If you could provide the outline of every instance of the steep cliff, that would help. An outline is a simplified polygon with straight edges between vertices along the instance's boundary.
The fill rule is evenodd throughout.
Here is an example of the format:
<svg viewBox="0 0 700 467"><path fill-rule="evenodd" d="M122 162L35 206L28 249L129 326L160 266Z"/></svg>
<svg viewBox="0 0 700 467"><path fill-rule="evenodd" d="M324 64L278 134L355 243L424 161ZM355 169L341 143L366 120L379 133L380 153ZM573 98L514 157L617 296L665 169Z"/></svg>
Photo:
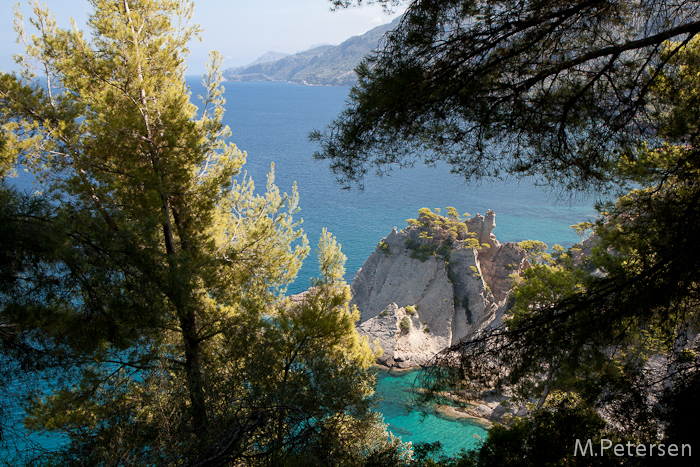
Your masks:
<svg viewBox="0 0 700 467"><path fill-rule="evenodd" d="M384 365L405 368L424 364L437 352L457 342L467 334L501 320L514 276L529 266L525 253L516 243L499 244L492 232L495 226L495 214L489 210L485 216L478 215L464 222L452 211L448 218L425 209L421 209L418 220L411 220L408 227L402 231L394 230L382 240L357 273L352 285L353 302L361 312L359 331L382 349L383 353L377 360Z"/></svg>

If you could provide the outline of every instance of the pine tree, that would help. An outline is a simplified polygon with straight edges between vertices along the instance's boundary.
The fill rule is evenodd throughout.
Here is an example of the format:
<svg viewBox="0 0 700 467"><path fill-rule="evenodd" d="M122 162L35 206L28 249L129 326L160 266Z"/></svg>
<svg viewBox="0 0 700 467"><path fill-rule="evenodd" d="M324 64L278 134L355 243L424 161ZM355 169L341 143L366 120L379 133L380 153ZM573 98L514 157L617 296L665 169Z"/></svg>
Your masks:
<svg viewBox="0 0 700 467"><path fill-rule="evenodd" d="M336 8L365 3L380 3L390 8L400 4L407 7L402 19L378 49L357 67L359 83L353 89L347 109L325 130L313 133L323 146L316 156L330 162L332 170L342 184L360 184L367 171L409 166L419 159L429 165L442 160L465 179L536 176L540 182L574 190L615 186L620 180L616 171L617 150L637 141L650 140L657 130L652 114L656 104L648 93L671 57L700 32L699 8L696 1L582 0L555 2L548 0L445 0L425 1L403 0L329 0ZM673 49L663 54L665 41L676 41Z"/></svg>
<svg viewBox="0 0 700 467"><path fill-rule="evenodd" d="M372 387L369 346L357 337L346 284L342 280L342 253L326 232L319 248L323 274L301 305L284 304L284 289L296 275L309 248L294 214L297 210L298 194L280 194L271 169L264 192L256 195L254 182L241 171L247 155L225 140L231 132L222 124L223 104L219 54L213 53L204 82L206 92L200 109L193 105L184 79L186 46L200 31L190 23L193 3L167 0L93 0L88 32L58 29L49 11L35 3L31 21L38 33L28 38L17 15L17 29L28 50L19 60L23 73L0 76L0 109L5 173L15 162L33 171L41 183L46 210L16 209L6 216L8 228L26 241L25 224L53 234L40 249L7 240L3 246L19 259L10 267L2 288L2 323L15 329L37 369L48 354L56 358L52 382L32 397L26 424L33 429L66 434L70 442L48 460L63 465L222 465L232 461L298 453L324 441L340 451L363 439L350 434L354 425L369 433L378 422L371 413ZM21 264L21 259L33 258L34 268Z"/></svg>
<svg viewBox="0 0 700 467"><path fill-rule="evenodd" d="M424 382L440 392L448 384L483 386L518 383L541 410L574 410L581 416L593 408L606 414L607 425L599 430L615 430L621 439L669 442L683 438L688 421L698 417L694 405L678 406L697 387L700 364L698 341L698 247L700 218L698 96L700 14L697 1L647 2L634 0L553 2L544 0L451 1L377 0L389 7L405 3L408 7L398 27L388 35L384 46L358 67L359 84L353 89L349 106L325 132L312 135L324 144L317 158L328 160L342 184L360 183L368 170L411 165L418 157L429 164L442 160L468 180L528 176L553 189L611 194L618 199L600 206L600 217L593 227L593 254L580 269L551 265L534 266L512 296L510 315L501 325L481 330L436 357L436 366L425 372ZM554 387L577 403L547 409L544 399ZM518 459L518 465L576 462L575 458L542 460L534 453ZM518 449L503 437L503 454L479 465L497 465ZM538 420L557 419L556 414L536 414L518 428L538 431ZM330 0L338 8L366 2L359 0ZM583 223L573 227L583 235L590 225ZM519 442L526 448L530 434L523 432ZM493 443L481 454L500 453Z"/></svg>

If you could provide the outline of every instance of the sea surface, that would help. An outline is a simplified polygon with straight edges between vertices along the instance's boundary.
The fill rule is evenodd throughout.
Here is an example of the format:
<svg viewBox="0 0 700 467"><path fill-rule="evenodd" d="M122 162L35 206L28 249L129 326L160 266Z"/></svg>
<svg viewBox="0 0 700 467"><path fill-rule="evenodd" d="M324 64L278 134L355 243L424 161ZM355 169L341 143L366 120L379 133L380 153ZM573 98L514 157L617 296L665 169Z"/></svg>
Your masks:
<svg viewBox="0 0 700 467"><path fill-rule="evenodd" d="M389 234L394 226L400 229L406 227L406 218L416 218L421 207L438 208L455 207L459 213L484 214L489 208L497 214L495 234L500 243L533 239L569 247L580 240L570 225L594 218L593 198L562 198L534 185L533 181L502 183L481 183L465 180L450 173L446 164L433 168L418 164L414 168L392 171L389 176L378 177L370 175L366 178L364 190L357 189L343 190L329 170L326 162L313 160L312 153L319 148L307 138L310 131L323 128L344 109L349 89L344 87L315 87L276 82L225 83L226 113L223 120L232 130L232 141L249 154L245 168L262 189L271 164L275 165L276 182L282 191L291 192L294 181L298 187L303 225L312 247L316 244L324 226L335 235L347 257L346 280L351 282L355 274L382 238ZM393 433L404 441L421 442L441 441L447 455L477 447L479 440L486 438L486 430L462 421L451 420L430 412L411 411L411 392L416 372L393 373L380 371L377 391L384 399L379 408ZM296 282L288 289L291 294L307 289L309 278L319 274L315 257L309 255ZM195 97L199 92L197 78L189 81Z"/></svg>
<svg viewBox="0 0 700 467"><path fill-rule="evenodd" d="M486 439L488 430L470 423L466 420L458 420L452 419L438 413L429 407L417 407L412 403L412 399L417 371L391 371L383 369L379 370L376 391L383 399L377 408L383 415L389 430L396 436L400 436L403 442L410 441L414 443L428 443L441 442L442 453L450 456L458 453L463 449L468 451L479 447L480 442Z"/></svg>
<svg viewBox="0 0 700 467"><path fill-rule="evenodd" d="M349 87L316 87L277 82L225 82L226 112L223 119L232 131L232 141L249 155L245 169L263 189L266 174L274 162L277 186L283 191L291 192L293 183L297 183L304 229L313 248L324 226L335 235L347 257L346 276L349 283L382 238L389 234L394 226L400 229L406 227L406 218L416 218L421 207L438 208L455 207L459 213L484 214L489 208L497 214L495 234L500 243L530 239L540 240L552 246L557 243L568 247L580 240L570 225L595 218L593 198L565 197L535 186L531 180L491 183L463 179L450 173L447 164L432 168L419 163L413 168L392 171L388 176L366 176L364 191L357 189L343 190L330 171L326 162L313 160L312 155L319 147L308 140L308 133L314 129L322 129L344 109ZM306 290L309 278L318 275L315 258L309 257L296 282L289 290L294 293ZM195 96L202 93L198 80L193 78L188 81Z"/></svg>
<svg viewBox="0 0 700 467"><path fill-rule="evenodd" d="M226 112L223 119L232 131L231 140L248 154L244 169L262 191L265 187L266 175L274 162L276 183L283 192L291 192L295 181L298 187L303 226L313 250L324 227L335 235L347 257L346 279L349 283L381 239L390 233L393 227L405 228L407 218L416 218L421 207L438 208L455 207L459 213L484 214L489 208L496 212L496 226L494 233L500 242L533 239L569 246L580 240L569 225L594 218L593 200L558 196L535 186L532 180L492 183L481 183L460 178L450 173L447 166L428 167L418 164L414 168L394 171L383 177L368 176L363 189L342 190L324 162L313 160L312 155L317 148L308 138L309 131L323 128L344 109L349 89L344 87L314 87L275 82L225 83ZM481 428L428 413L408 412L414 373L393 374L381 371L377 390L385 399L379 408L391 430L405 441L422 442L441 441L448 454L475 447L479 438L485 438L486 432ZM318 267L313 253L307 259L296 282L289 287L289 293L298 293L308 288L310 278L318 275ZM193 97L203 93L199 78L188 78ZM24 173L14 183L25 188L31 188L31 179Z"/></svg>

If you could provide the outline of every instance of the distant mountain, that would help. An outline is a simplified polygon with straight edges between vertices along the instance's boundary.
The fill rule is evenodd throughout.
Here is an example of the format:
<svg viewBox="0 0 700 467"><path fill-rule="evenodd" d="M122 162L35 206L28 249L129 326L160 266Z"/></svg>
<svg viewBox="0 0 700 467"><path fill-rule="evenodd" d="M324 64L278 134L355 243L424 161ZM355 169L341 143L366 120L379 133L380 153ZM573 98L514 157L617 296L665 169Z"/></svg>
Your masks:
<svg viewBox="0 0 700 467"><path fill-rule="evenodd" d="M290 55L290 54L283 53L271 51L269 51L263 55L247 66L248 67L260 64L269 63L277 61Z"/></svg>
<svg viewBox="0 0 700 467"><path fill-rule="evenodd" d="M229 81L286 81L311 85L354 85L357 81L357 76L353 70L363 58L378 47L380 39L389 31L395 27L399 17L391 23L383 25L373 29L362 35L353 37L336 46L330 45L323 45L292 55L286 56L275 61L259 62L265 55L249 66L229 69L223 71L224 78Z"/></svg>

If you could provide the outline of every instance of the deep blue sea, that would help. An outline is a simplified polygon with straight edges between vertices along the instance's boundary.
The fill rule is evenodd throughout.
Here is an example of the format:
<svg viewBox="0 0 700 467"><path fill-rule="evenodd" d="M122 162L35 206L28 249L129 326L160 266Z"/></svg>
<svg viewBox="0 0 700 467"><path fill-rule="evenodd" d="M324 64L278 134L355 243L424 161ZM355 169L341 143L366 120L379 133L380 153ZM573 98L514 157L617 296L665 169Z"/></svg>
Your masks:
<svg viewBox="0 0 700 467"><path fill-rule="evenodd" d="M483 214L489 209L495 210L497 226L494 233L500 242L534 239L569 246L580 240L569 225L594 218L593 199L561 199L527 181L504 183L470 183L449 173L448 166L428 167L417 164L415 168L395 171L388 176L366 178L364 190L342 190L324 162L314 161L311 156L317 148L307 138L311 130L324 128L344 107L349 89L344 87L310 87L288 83L260 82L256 83L226 83L226 106L225 123L232 129L232 141L248 154L246 170L262 190L271 164L275 164L276 183L282 191L291 192L295 180L298 187L303 226L313 250L324 226L335 235L347 257L346 276L349 283L380 240L396 226L400 229L406 226L405 219L417 216L420 207L443 208L453 205L460 213ZM448 454L476 446L477 436L484 438L486 432L480 428L430 415L424 418L417 413L406 414L414 373L392 375L384 372L380 374L378 390L386 399L379 407L391 429L405 441L442 441ZM297 280L289 289L290 294L301 292L309 286L309 278L319 275L315 258L310 254ZM198 77L188 80L194 97L203 93ZM32 185L23 174L15 183L28 188Z"/></svg>

